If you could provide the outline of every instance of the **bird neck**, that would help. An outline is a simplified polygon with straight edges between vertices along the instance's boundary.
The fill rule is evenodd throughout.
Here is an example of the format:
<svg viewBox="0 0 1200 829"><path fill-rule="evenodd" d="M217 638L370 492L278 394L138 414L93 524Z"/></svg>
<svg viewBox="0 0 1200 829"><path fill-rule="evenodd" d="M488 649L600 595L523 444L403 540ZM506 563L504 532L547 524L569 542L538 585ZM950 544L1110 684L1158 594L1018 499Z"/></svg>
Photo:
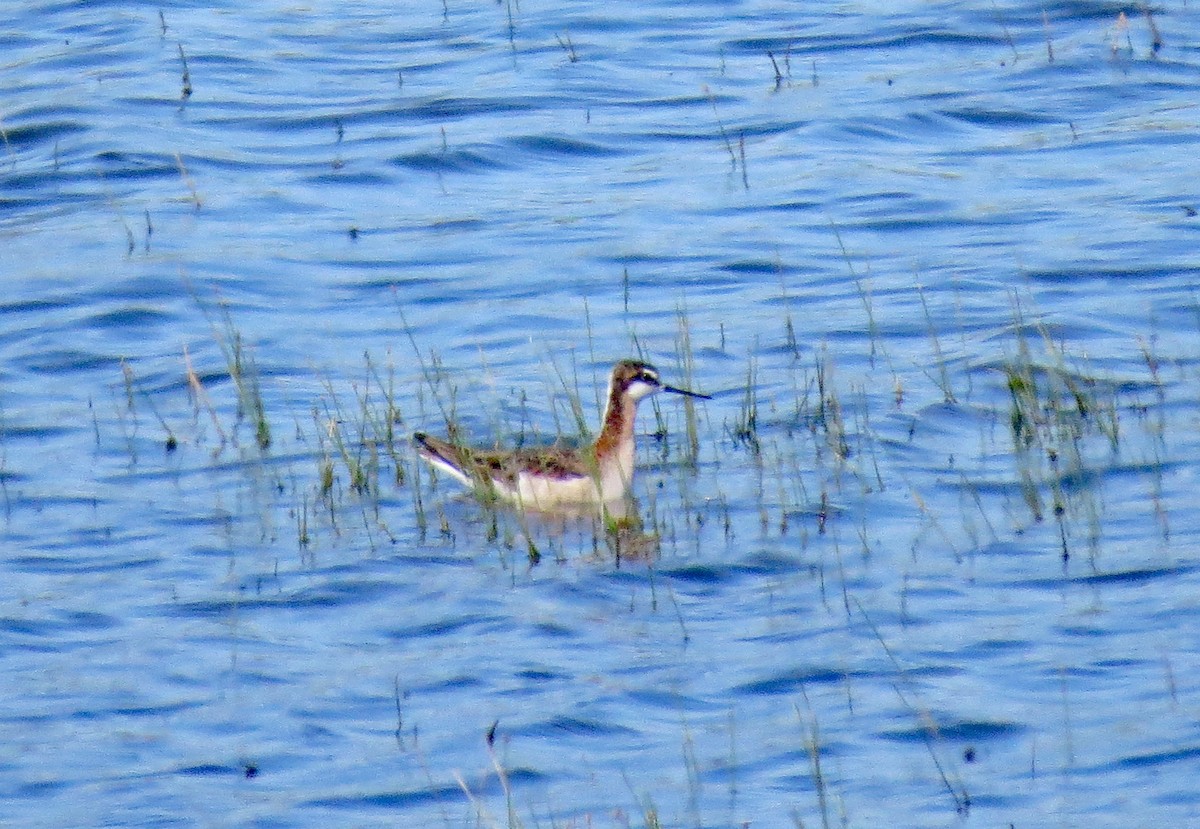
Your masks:
<svg viewBox="0 0 1200 829"><path fill-rule="evenodd" d="M623 450L630 455L634 441L637 403L626 394L613 392L610 396L602 420L601 429L594 446L594 451L597 462L603 464L605 460L621 455Z"/></svg>

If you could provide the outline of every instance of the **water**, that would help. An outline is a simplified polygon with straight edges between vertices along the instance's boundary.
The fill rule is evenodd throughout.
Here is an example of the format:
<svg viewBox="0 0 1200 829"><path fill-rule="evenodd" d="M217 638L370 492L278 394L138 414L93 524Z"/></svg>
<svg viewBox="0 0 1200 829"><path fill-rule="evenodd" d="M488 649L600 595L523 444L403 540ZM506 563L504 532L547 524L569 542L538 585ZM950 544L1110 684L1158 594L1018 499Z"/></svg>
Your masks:
<svg viewBox="0 0 1200 829"><path fill-rule="evenodd" d="M16 826L719 826L1184 825L1195 820L1200 678L1196 485L1197 293L1198 16L1183 2L1142 10L1100 3L800 7L789 3L491 4L38 4L16 10L3 37L0 196L0 474L4 506L0 620L0 822ZM643 411L639 508L658 542L614 544L585 523L495 516L418 468L403 438L411 429L445 430L443 407L480 443L577 433L572 394L592 424L608 365L639 350L677 381L714 394L696 409L699 453L689 461L684 406L669 399ZM260 412L271 444L255 443Z"/></svg>

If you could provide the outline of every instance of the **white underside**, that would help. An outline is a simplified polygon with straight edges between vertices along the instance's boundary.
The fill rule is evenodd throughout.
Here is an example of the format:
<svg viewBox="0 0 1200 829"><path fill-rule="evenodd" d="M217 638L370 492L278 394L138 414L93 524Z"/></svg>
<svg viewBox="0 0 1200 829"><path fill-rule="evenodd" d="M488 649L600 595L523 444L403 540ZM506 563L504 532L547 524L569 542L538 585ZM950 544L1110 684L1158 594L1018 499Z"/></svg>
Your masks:
<svg viewBox="0 0 1200 829"><path fill-rule="evenodd" d="M551 509L556 507L586 504L603 504L623 499L628 495L634 468L633 446L629 445L626 451L619 452L617 457L600 466L596 475L584 475L565 478L556 478L522 472L518 477L516 492L506 487L505 498L523 507L539 509Z"/></svg>
<svg viewBox="0 0 1200 829"><path fill-rule="evenodd" d="M515 488L496 480L491 481L491 492L500 499L524 508L547 510L562 506L602 504L620 500L627 496L633 473L633 452L631 447L598 471L597 476L585 475L566 477L551 477L523 472L519 474ZM478 481L457 467L432 454L422 453L422 458L469 489L478 489Z"/></svg>

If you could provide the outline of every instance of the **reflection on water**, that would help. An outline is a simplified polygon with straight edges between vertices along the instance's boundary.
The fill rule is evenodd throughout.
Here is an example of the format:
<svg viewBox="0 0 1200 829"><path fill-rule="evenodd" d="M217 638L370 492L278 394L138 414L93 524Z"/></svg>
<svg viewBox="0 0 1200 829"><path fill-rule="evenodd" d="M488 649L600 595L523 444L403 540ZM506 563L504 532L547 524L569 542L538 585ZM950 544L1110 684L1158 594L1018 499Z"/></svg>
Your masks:
<svg viewBox="0 0 1200 829"><path fill-rule="evenodd" d="M524 509L493 503L485 505L483 522L489 526L489 534L494 541L509 533L508 546L527 549L531 566L541 562L544 550L550 551L560 560L583 553L602 563L610 563L618 567L624 562L654 563L662 540L658 534L649 530L635 499L622 499L594 507L583 505L561 505L551 509Z"/></svg>
<svg viewBox="0 0 1200 829"><path fill-rule="evenodd" d="M4 659L0 823L25 826L192 824L577 826L799 824L942 826L964 812L987 824L1186 822L1195 814L1196 574L1197 352L1195 12L1180 2L1149 9L1028 5L870 9L646 2L632 6L433 3L398 14L394 5L154 7L36 3L14 10L0 71L0 488L3 528L0 658ZM494 510L430 477L407 444L412 430L453 421L474 444L517 446L579 433L598 411L612 358L629 353L715 396L701 407L643 404L634 502L605 516Z"/></svg>

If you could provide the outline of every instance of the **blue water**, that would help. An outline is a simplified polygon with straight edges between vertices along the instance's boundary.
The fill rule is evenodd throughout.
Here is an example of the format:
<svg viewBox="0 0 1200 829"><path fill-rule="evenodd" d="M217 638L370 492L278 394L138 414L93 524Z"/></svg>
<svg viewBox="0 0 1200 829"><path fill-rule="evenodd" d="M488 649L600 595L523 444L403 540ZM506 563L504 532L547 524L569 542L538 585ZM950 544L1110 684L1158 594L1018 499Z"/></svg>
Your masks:
<svg viewBox="0 0 1200 829"><path fill-rule="evenodd" d="M0 528L0 824L16 826L1153 826L1196 822L1200 687L1200 513L1197 508L1200 275L1200 19L1193 4L1019 3L844 5L741 3L444 3L22 3L0 33ZM586 522L495 515L417 465L405 436L456 421L480 444L548 439L593 424L608 366L636 353L715 398L697 406L695 457L679 400L643 405L637 491L647 537L609 537Z"/></svg>

